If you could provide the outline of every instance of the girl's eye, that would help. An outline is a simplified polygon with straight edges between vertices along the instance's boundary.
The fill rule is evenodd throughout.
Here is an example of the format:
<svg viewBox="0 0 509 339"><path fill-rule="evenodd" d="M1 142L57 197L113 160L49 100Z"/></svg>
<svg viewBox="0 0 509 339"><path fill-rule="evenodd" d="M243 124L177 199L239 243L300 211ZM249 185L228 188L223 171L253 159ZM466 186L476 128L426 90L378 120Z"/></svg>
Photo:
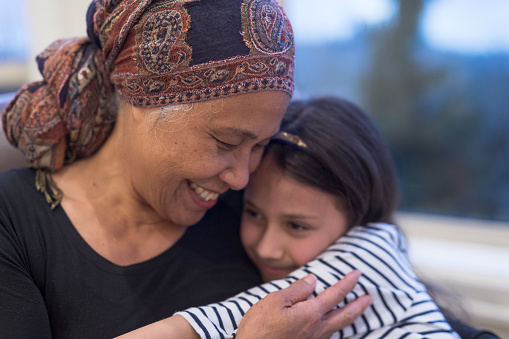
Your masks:
<svg viewBox="0 0 509 339"><path fill-rule="evenodd" d="M261 219L261 214L252 209L246 208L245 207L244 212L245 214L251 218L257 219Z"/></svg>
<svg viewBox="0 0 509 339"><path fill-rule="evenodd" d="M290 224L289 222L289 226L292 231L305 231L309 230L309 228L305 226L295 223L291 222Z"/></svg>

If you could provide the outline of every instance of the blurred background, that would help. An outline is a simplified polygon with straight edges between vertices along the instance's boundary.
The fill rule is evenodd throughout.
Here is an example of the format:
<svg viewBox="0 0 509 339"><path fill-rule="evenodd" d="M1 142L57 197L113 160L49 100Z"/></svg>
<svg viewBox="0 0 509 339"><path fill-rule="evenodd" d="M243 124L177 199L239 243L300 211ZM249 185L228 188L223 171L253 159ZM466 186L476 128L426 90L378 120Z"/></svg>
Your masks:
<svg viewBox="0 0 509 339"><path fill-rule="evenodd" d="M375 0L350 1L334 0L314 0L312 6L305 0L286 0L285 5L295 30L297 53L297 95L304 97L331 94L344 96L360 104L373 118L386 137L398 166L402 192L401 209L509 221L509 70L509 0L415 0L409 1Z"/></svg>
<svg viewBox="0 0 509 339"><path fill-rule="evenodd" d="M371 116L387 141L396 163L400 180L401 200L398 221L409 237L411 259L420 275L460 297L455 301L467 311L470 322L477 326L492 329L502 337L509 338L509 132L509 0L313 0L281 0L286 12L292 22L296 39L296 98L303 99L316 96L333 95L343 96L357 103ZM22 83L40 79L34 59L54 39L85 35L84 16L90 0L0 0L0 94L15 91Z"/></svg>
<svg viewBox="0 0 509 339"><path fill-rule="evenodd" d="M397 222L408 236L411 261L420 277L443 291L435 298L475 326L493 330L502 338L509 338L509 15L509 0L313 0L284 0L284 6L294 28L296 40L296 98L330 95L343 96L359 104L371 116L388 143L397 166L401 195Z"/></svg>

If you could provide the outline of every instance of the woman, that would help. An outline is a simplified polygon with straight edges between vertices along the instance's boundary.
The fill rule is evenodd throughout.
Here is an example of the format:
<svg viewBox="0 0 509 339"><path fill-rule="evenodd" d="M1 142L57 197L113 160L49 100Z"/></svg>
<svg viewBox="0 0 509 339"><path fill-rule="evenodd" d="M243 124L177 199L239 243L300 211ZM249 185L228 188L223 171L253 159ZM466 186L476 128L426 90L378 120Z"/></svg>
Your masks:
<svg viewBox="0 0 509 339"><path fill-rule="evenodd" d="M241 189L246 185L249 174L259 163L263 148L276 132L293 90L293 40L290 24L274 0L208 0L198 1L94 0L87 14L88 38L54 42L37 59L44 80L24 86L2 116L8 139L23 152L34 168L8 172L0 176L0 286L2 334L8 337L112 337L169 316L178 310L223 299L258 282L255 270L249 263L237 240L238 219L227 204L217 197L229 189ZM309 323L313 336L325 328L339 328L350 322L350 316L360 314L367 304L358 303L346 313L340 310L324 316L345 295L340 291L353 288L352 281L341 283L319 298L321 306L312 301L289 307L312 292L314 279L309 283L303 280L271 302L270 312L260 312L260 318L276 319L282 335L295 324Z"/></svg>

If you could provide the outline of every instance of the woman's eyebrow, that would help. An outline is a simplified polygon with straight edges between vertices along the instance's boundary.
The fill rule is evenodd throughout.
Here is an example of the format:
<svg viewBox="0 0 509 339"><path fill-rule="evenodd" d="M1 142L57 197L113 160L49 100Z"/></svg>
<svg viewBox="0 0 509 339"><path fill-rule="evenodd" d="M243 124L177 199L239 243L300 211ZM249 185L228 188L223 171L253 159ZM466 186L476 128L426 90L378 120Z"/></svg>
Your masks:
<svg viewBox="0 0 509 339"><path fill-rule="evenodd" d="M254 140L258 139L258 137L256 134L249 130L235 127L223 127L218 129L218 131L226 133L230 133L241 137L248 138Z"/></svg>

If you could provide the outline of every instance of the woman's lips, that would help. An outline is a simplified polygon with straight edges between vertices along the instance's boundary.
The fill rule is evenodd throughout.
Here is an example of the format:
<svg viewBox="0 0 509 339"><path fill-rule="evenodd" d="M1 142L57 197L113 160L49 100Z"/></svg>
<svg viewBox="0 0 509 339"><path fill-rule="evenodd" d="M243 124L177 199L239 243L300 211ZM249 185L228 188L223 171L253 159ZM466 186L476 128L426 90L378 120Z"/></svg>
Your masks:
<svg viewBox="0 0 509 339"><path fill-rule="evenodd" d="M217 202L219 195L218 193L212 192L205 189L192 182L189 182L189 189L192 199L200 208L208 210L214 206Z"/></svg>

